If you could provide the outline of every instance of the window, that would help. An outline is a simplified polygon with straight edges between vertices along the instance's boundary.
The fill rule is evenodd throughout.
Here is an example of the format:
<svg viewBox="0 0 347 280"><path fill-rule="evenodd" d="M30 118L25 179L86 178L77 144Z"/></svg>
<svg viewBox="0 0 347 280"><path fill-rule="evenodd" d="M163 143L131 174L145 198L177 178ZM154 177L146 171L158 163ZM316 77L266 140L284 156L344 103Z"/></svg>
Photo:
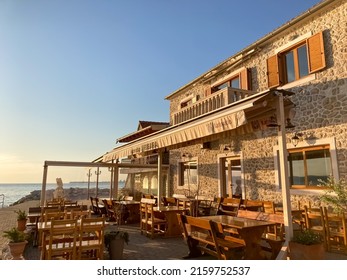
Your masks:
<svg viewBox="0 0 347 280"><path fill-rule="evenodd" d="M212 85L211 90L212 93L220 90L227 87L235 88L239 89L250 90L250 81L249 83L250 78L250 74L249 69L245 68L238 72L239 73L234 73L229 75L222 81L216 83Z"/></svg>
<svg viewBox="0 0 347 280"><path fill-rule="evenodd" d="M326 181L328 177L332 174L332 167L331 162L330 149L329 145L325 145L321 146L311 147L289 150L288 160L288 164L291 187L294 188L314 188L318 186L320 180Z"/></svg>
<svg viewBox="0 0 347 280"><path fill-rule="evenodd" d="M190 161L180 162L179 165L179 169L178 180L179 186L183 186L185 188L184 189L188 190L188 195L191 195L196 192L197 188L197 177L198 179L197 172L197 162L196 160L192 160Z"/></svg>
<svg viewBox="0 0 347 280"><path fill-rule="evenodd" d="M322 31L297 44L267 59L267 66L268 84L269 88L275 87L298 80L326 67L325 60L323 38Z"/></svg>

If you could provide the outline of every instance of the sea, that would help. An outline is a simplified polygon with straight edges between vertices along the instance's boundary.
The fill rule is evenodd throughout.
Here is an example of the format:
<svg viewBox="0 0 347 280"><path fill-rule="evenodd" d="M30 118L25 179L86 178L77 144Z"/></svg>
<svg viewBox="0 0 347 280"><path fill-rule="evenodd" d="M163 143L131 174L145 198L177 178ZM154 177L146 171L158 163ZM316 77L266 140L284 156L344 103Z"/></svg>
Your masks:
<svg viewBox="0 0 347 280"><path fill-rule="evenodd" d="M11 184L1 183L0 186L0 208L9 206L17 201L22 198L28 195L33 191L37 190L41 191L42 187L42 183L21 183L17 184L15 183ZM88 188L88 182L70 182L68 183L64 183L63 187L64 189L75 188ZM98 182L98 188L101 189L106 188L110 188L110 182ZM48 190L52 189L56 189L57 185L56 183L47 183L46 188ZM96 187L96 182L90 182L89 188L91 189ZM121 181L118 187L123 188Z"/></svg>

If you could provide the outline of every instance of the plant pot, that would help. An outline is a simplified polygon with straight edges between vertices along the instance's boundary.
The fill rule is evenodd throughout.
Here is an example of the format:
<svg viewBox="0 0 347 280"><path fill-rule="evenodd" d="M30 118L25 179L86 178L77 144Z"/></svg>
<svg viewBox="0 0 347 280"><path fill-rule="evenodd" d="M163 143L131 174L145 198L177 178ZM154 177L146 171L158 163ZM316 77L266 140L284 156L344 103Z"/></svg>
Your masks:
<svg viewBox="0 0 347 280"><path fill-rule="evenodd" d="M322 244L306 245L291 241L289 243L289 256L291 260L324 260L325 250L323 242Z"/></svg>
<svg viewBox="0 0 347 280"><path fill-rule="evenodd" d="M109 256L111 260L119 260L123 259L123 255L124 245L125 242L123 238L115 238L111 240L109 246Z"/></svg>
<svg viewBox="0 0 347 280"><path fill-rule="evenodd" d="M26 227L26 220L17 220L17 229L20 231L25 231Z"/></svg>
<svg viewBox="0 0 347 280"><path fill-rule="evenodd" d="M27 243L27 241L22 241L24 242L12 243L11 242L7 245L9 245L12 257L13 257L13 260L19 260L24 259L23 257L23 253L25 249L25 247Z"/></svg>

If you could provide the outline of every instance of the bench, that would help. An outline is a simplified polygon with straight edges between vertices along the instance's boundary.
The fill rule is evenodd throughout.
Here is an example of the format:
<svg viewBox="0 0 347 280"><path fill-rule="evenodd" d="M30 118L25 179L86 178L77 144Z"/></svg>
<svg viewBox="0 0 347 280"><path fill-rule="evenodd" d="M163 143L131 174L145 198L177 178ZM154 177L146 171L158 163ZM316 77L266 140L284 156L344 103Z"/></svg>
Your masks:
<svg viewBox="0 0 347 280"><path fill-rule="evenodd" d="M244 241L240 239L229 237L224 235L222 225L218 223L206 219L180 214L177 215L182 232L189 249L189 255L185 258L194 258L199 257L206 253L218 259L229 259L234 258L237 251L244 248Z"/></svg>
<svg viewBox="0 0 347 280"><path fill-rule="evenodd" d="M272 214L274 213L267 213L255 211L239 210L237 216L240 217L264 221L276 223L276 225L268 228L266 232L262 235L262 240L266 242L266 244L260 244L263 250L271 253L271 259L275 259L280 251L283 244L285 240L284 235L284 219L283 214L278 213Z"/></svg>

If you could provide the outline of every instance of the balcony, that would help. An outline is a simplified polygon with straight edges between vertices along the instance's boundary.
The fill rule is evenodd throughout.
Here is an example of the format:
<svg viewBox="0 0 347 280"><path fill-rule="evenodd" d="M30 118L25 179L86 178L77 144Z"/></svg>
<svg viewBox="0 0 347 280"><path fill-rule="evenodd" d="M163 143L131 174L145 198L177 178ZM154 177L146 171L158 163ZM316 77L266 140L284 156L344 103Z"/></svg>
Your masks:
<svg viewBox="0 0 347 280"><path fill-rule="evenodd" d="M202 99L198 101L193 104L183 108L177 112L173 114L173 125L181 123L206 114L223 107L255 94L255 92L251 91L238 89L227 87L216 92L207 97Z"/></svg>

